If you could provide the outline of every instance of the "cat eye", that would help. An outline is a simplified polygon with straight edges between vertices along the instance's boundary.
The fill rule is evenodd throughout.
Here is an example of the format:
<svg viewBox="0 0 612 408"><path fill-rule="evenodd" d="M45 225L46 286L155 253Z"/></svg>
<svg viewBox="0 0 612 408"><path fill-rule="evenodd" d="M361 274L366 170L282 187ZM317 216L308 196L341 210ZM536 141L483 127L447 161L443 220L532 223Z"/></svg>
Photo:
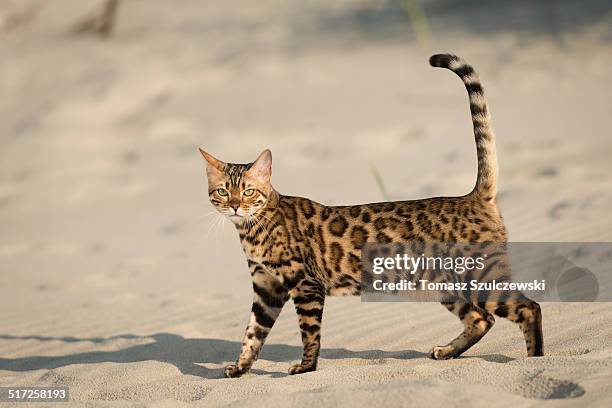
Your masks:
<svg viewBox="0 0 612 408"><path fill-rule="evenodd" d="M255 190L253 189L246 189L245 191L244 189L243 195L246 197L252 196L254 194Z"/></svg>
<svg viewBox="0 0 612 408"><path fill-rule="evenodd" d="M229 196L228 195L228 191L226 189L222 188L219 188L216 190L219 195L223 197Z"/></svg>

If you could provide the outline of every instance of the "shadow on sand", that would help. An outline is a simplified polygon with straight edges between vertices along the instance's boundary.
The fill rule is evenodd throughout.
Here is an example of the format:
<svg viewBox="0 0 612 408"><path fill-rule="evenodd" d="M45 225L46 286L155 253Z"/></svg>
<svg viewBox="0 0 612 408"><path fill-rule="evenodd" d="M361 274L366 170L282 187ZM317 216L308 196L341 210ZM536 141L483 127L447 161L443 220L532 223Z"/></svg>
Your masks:
<svg viewBox="0 0 612 408"><path fill-rule="evenodd" d="M124 349L113 351L93 351L60 356L35 356L10 359L0 358L0 370L15 371L28 371L42 369L53 369L74 364L87 364L107 362L125 363L154 360L174 365L184 374L199 376L205 378L223 378L223 367L211 369L202 366L197 363L207 363L220 364L231 361L236 357L240 350L240 343L218 339L188 339L175 334L165 333L158 333L150 336L138 336L130 334L101 338L90 338L0 335L0 340L28 340L74 342L88 342L100 344L120 339L151 340L150 343L134 345ZM352 351L341 348L322 349L320 357L328 359L358 358L362 359L379 360L387 358L402 359L425 358L425 353L412 350L398 351L367 350L363 351ZM278 344L266 344L261 353L260 359L278 362L287 362L298 360L303 352L301 347ZM266 374L275 377L285 376L285 373L251 370L257 374Z"/></svg>

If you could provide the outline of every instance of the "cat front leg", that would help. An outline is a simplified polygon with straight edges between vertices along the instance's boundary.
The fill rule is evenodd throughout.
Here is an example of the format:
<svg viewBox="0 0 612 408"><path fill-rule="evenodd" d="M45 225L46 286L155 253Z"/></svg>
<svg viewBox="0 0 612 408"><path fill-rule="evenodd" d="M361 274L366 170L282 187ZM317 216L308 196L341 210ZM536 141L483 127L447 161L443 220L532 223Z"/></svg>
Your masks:
<svg viewBox="0 0 612 408"><path fill-rule="evenodd" d="M242 343L242 348L236 363L227 366L224 373L226 377L231 378L239 377L249 371L252 365L257 358L268 334L281 311L284 304L289 298L287 290L276 280L266 273L264 269L258 265L252 265L251 270L254 293L254 297L249 322Z"/></svg>
<svg viewBox="0 0 612 408"><path fill-rule="evenodd" d="M293 300L298 317L303 346L303 355L301 363L293 366L288 371L290 375L316 371L320 348L321 330L321 325L325 295L325 290L321 285L315 282L302 281L299 286L290 292Z"/></svg>

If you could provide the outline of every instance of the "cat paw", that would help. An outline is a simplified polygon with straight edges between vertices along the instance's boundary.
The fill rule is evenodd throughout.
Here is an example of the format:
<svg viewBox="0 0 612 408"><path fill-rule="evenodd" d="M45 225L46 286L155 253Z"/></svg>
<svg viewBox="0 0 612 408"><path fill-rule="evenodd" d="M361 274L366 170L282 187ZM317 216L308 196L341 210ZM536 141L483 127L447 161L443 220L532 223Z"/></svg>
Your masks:
<svg viewBox="0 0 612 408"><path fill-rule="evenodd" d="M444 360L448 359L453 358L452 350L451 350L449 346L434 346L430 351L428 356L432 359L437 360Z"/></svg>
<svg viewBox="0 0 612 408"><path fill-rule="evenodd" d="M290 367L288 371L289 375L301 374L304 373L311 372L316 370L316 366L315 365L305 366L301 364L296 364L291 367Z"/></svg>
<svg viewBox="0 0 612 408"><path fill-rule="evenodd" d="M225 377L230 378L236 378L242 376L248 370L239 368L236 364L232 364L230 365L229 365L225 368L224 373Z"/></svg>

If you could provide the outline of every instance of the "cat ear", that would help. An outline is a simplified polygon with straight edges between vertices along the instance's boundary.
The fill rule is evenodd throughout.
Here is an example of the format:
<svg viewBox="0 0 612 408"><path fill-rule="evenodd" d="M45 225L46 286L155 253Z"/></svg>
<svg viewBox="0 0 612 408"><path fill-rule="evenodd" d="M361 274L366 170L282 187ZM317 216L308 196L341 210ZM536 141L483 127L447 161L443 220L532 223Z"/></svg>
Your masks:
<svg viewBox="0 0 612 408"><path fill-rule="evenodd" d="M271 174L272 158L271 150L267 149L263 151L253 163L251 167L248 171L249 174L262 180L266 181L270 178Z"/></svg>
<svg viewBox="0 0 612 408"><path fill-rule="evenodd" d="M206 161L208 165L207 168L210 169L212 168L220 171L224 171L225 163L217 159L202 149L198 148L199 151Z"/></svg>

